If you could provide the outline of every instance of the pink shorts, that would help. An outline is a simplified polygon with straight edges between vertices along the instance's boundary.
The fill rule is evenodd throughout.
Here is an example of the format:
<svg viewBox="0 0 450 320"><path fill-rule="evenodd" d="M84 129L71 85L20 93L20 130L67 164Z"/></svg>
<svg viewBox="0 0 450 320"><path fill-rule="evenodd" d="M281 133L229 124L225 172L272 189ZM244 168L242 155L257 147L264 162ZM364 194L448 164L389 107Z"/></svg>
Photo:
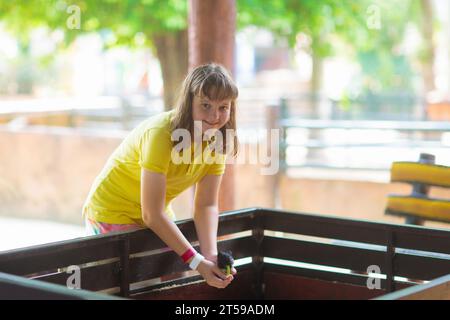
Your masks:
<svg viewBox="0 0 450 320"><path fill-rule="evenodd" d="M111 224L100 222L93 220L90 219L86 217L85 220L86 234L89 235L94 235L103 234L116 231L129 231L133 230L142 229L143 227L139 225L135 224Z"/></svg>

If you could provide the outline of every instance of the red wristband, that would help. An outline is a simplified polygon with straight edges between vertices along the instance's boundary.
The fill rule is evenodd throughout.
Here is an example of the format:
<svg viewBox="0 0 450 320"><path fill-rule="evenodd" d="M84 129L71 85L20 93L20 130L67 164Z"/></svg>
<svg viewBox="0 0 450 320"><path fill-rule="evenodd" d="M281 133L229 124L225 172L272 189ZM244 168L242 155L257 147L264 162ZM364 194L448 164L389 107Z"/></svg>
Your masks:
<svg viewBox="0 0 450 320"><path fill-rule="evenodd" d="M194 249L191 248L187 250L181 257L184 263L188 263L187 262L191 257L195 256L196 252Z"/></svg>

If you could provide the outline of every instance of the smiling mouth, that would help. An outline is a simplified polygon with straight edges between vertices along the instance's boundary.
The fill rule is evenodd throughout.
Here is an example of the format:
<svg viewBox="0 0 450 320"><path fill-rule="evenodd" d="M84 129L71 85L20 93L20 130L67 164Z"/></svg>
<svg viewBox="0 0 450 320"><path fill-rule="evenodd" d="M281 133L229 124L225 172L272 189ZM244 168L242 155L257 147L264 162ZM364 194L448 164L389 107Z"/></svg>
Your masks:
<svg viewBox="0 0 450 320"><path fill-rule="evenodd" d="M209 122L204 120L203 122L204 122L209 125L212 126L214 126L218 124L219 123L209 123Z"/></svg>

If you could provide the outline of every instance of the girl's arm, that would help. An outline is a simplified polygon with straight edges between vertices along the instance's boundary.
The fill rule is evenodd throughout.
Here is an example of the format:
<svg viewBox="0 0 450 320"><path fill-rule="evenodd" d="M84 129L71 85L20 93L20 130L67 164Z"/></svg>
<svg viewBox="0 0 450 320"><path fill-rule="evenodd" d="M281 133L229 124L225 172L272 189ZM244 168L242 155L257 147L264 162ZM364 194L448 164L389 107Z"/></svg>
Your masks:
<svg viewBox="0 0 450 320"><path fill-rule="evenodd" d="M197 185L195 194L194 211L194 220L202 254L209 260L215 262L217 265L217 253L218 255L217 244L218 218L219 218L218 201L220 184L222 176L216 175L206 175ZM236 270L232 267L232 274L236 274Z"/></svg>
<svg viewBox="0 0 450 320"><path fill-rule="evenodd" d="M173 221L165 214L165 201L166 179L165 174L151 172L145 169L141 169L141 199L142 217L145 224L153 231L172 249L180 256L190 248L192 247Z"/></svg>
<svg viewBox="0 0 450 320"><path fill-rule="evenodd" d="M165 174L151 172L145 169L141 169L141 197L142 217L145 224L156 234L173 250L180 256L190 248L190 244L173 221L165 214L165 201L166 179ZM197 270L209 285L219 288L226 288L233 278L225 275L217 266L215 262L211 261L207 258L198 265Z"/></svg>
<svg viewBox="0 0 450 320"><path fill-rule="evenodd" d="M196 186L194 205L194 220L202 254L208 259L216 262L217 254L217 241L218 219L219 214L218 205L218 196L221 179L222 176L216 175L206 175Z"/></svg>

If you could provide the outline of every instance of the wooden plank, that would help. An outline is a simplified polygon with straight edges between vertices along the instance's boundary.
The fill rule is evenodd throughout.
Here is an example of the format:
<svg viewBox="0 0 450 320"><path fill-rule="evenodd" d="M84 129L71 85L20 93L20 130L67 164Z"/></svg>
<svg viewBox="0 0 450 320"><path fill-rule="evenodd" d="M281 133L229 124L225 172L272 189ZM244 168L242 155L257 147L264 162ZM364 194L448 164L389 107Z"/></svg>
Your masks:
<svg viewBox="0 0 450 320"><path fill-rule="evenodd" d="M143 229L136 231L132 232L128 235L129 243L129 250L130 254L133 254L148 251L164 248L168 247L155 233L148 229Z"/></svg>
<svg viewBox="0 0 450 320"><path fill-rule="evenodd" d="M236 213L225 215L221 215L219 218L218 236L229 235L240 232L250 230L253 228L254 220L254 212L244 211L238 214ZM129 234L130 244L130 254L135 254L140 252L151 251L168 247L158 236L148 229L141 230L135 231ZM189 242L194 242L198 240L197 238L195 226L193 221L189 219L177 222L177 226Z"/></svg>
<svg viewBox="0 0 450 320"><path fill-rule="evenodd" d="M380 233L381 226L368 222L332 217L304 214L267 209L264 209L263 213L264 217L264 230L270 230L291 233L311 236L360 242L382 245L386 245L386 238L384 234Z"/></svg>
<svg viewBox="0 0 450 320"><path fill-rule="evenodd" d="M391 169L391 182L404 182L413 184L418 183L434 186L445 187L450 188L450 167L446 166L427 163L407 162L393 162Z"/></svg>
<svg viewBox="0 0 450 320"><path fill-rule="evenodd" d="M434 229L418 226L396 226L393 230L395 233L395 247L409 249L441 253L450 254L450 230L440 229Z"/></svg>
<svg viewBox="0 0 450 320"><path fill-rule="evenodd" d="M168 252L130 259L130 283L134 283L159 277L189 270L188 266L183 263L175 252L171 251Z"/></svg>
<svg viewBox="0 0 450 320"><path fill-rule="evenodd" d="M412 279L419 280L432 280L447 274L450 272L450 258L441 258L397 253L394 260L394 265L395 275Z"/></svg>
<svg viewBox="0 0 450 320"><path fill-rule="evenodd" d="M12 260L22 257L34 256L38 256L46 254L64 251L74 249L105 245L108 243L114 243L121 239L121 233L110 233L112 234L107 234L91 236L85 237L62 241L55 242L22 248L4 251L0 252L0 262Z"/></svg>
<svg viewBox="0 0 450 320"><path fill-rule="evenodd" d="M386 268L387 269L382 272L386 274L386 281L385 290L389 292L395 291L394 270L395 247L394 246L394 236L393 232L387 231L386 238L387 236L387 243L385 260L386 264Z"/></svg>
<svg viewBox="0 0 450 320"><path fill-rule="evenodd" d="M417 195L413 196L407 195L389 195L388 198L386 208L386 213L400 215L404 214L428 220L450 222L450 200L430 198L424 195Z"/></svg>
<svg viewBox="0 0 450 320"><path fill-rule="evenodd" d="M359 286L343 283L307 278L291 275L269 272L264 272L265 288L265 299L302 300L352 300L362 300L371 299L381 295L385 292L381 290L371 290L363 286Z"/></svg>
<svg viewBox="0 0 450 320"><path fill-rule="evenodd" d="M395 216L403 217L408 218L423 219L429 221L441 222L446 223L450 223L450 214L448 217L445 215L441 217L440 215L435 216L425 215L424 215L420 213L415 213L399 211L394 210L390 208L386 208L385 210L385 214Z"/></svg>
<svg viewBox="0 0 450 320"><path fill-rule="evenodd" d="M277 273L288 274L301 277L308 278L323 280L328 281L334 281L361 286L367 285L368 276L361 274L348 274L329 271L318 270L316 269L302 268L290 266L279 265L265 262L264 265L264 273ZM380 279L380 284L383 288L385 284L385 279Z"/></svg>
<svg viewBox="0 0 450 320"><path fill-rule="evenodd" d="M124 300L117 297L95 293L84 290L71 290L63 286L57 285L36 280L32 280L25 278L2 273L0 273L0 300L15 300L19 299L24 300L85 300Z"/></svg>
<svg viewBox="0 0 450 320"><path fill-rule="evenodd" d="M28 275L43 272L55 272L58 268L62 268L71 265L79 265L90 262L106 259L119 257L121 251L119 242L129 238L130 244L130 253L136 253L144 251L158 249L167 247L158 236L148 229L144 229L136 231L126 231L75 239L47 244L26 248L11 250L0 253L0 271L11 274L22 275ZM255 209L251 209L241 210L224 214L220 216L219 235L244 231L251 229ZM195 228L192 220L185 220L177 223L190 241L196 241Z"/></svg>
<svg viewBox="0 0 450 320"><path fill-rule="evenodd" d="M120 292L121 296L126 297L130 296L129 295L130 287L129 277L130 279L129 260L130 254L129 249L130 245L129 238L125 238L127 239L122 240L120 244L120 286L121 290Z"/></svg>
<svg viewBox="0 0 450 320"><path fill-rule="evenodd" d="M317 243L306 241L286 239L265 236L262 245L264 257L269 257L294 261L321 265L348 269L365 272L370 265L375 265L380 266L382 273L386 268L385 252L354 247L329 244Z"/></svg>
<svg viewBox="0 0 450 320"><path fill-rule="evenodd" d="M160 282L136 289L130 290L130 296L134 297L138 295L147 293L155 290L173 286L183 286L191 283L203 281L203 278L198 274L193 275L191 273L188 275L184 275L180 277L173 279L169 280L161 279L160 277ZM246 265L237 266L236 269L239 275L244 272L251 270L254 274L254 267L250 264L244 264Z"/></svg>
<svg viewBox="0 0 450 320"><path fill-rule="evenodd" d="M253 229L259 219L265 229L328 238L360 242L385 246L388 242L386 235L391 233L393 247L445 253L450 253L450 231L411 226L405 226L331 217L300 214L267 209L251 208L243 211L226 213L220 217L219 235L226 235ZM110 234L67 241L30 248L14 250L0 254L0 270L12 273L16 272L28 274L105 259L120 257L120 242L129 239L130 243L130 254L164 248L164 244L151 230L140 230ZM262 249L275 258L279 258L351 269L363 272L372 264L379 265L383 273L388 262L385 257L386 252L346 246L276 238L264 236L262 244L268 247ZM171 251L130 259L130 282L137 282L187 270L187 266ZM394 253L394 275L406 276L410 278L426 280L440 275L445 270L449 270L448 262L436 261L431 258L413 257L400 253ZM111 284L120 286L118 278L113 275L120 269L113 262L110 266L82 268L82 278L93 282L100 278L100 284L97 288L103 289ZM258 245L252 237L220 241L219 248L232 250L236 259L258 255ZM196 240L193 221L187 220L179 223L181 228L191 242ZM46 275L48 280L64 284L68 274Z"/></svg>
<svg viewBox="0 0 450 320"><path fill-rule="evenodd" d="M315 215L270 209L258 209L264 215L264 226L265 230L270 230L312 236L360 242L379 245L387 245L386 232L392 232L395 247L412 249L450 254L450 230L407 225L383 223L368 221L321 215Z"/></svg>
<svg viewBox="0 0 450 320"><path fill-rule="evenodd" d="M90 262L106 259L119 257L119 247L117 241L100 242L100 243L93 242L92 245L88 242L80 241L77 246L70 246L66 247L63 243L49 247L40 248L29 250L25 249L13 254L4 253L0 255L0 271L11 274L20 275L29 275L42 272L50 271L54 271L59 268L63 268L72 265L79 265Z"/></svg>
<svg viewBox="0 0 450 320"><path fill-rule="evenodd" d="M120 262L116 260L116 262L83 268L80 269L81 290L99 291L121 286L120 285ZM66 286L70 274L63 272L36 277L34 280L44 281L46 282Z"/></svg>
<svg viewBox="0 0 450 320"><path fill-rule="evenodd" d="M354 285L359 286L367 286L367 282L369 278L367 274L348 273L349 274L330 271L326 271L314 269L294 267L292 266L287 266L270 263L265 262L263 270L266 272L270 273L287 274L300 277L308 278L341 283ZM394 281L396 288L401 289L409 287L416 284L411 282L406 282ZM386 279L380 279L380 288L386 288ZM383 292L387 292L383 289L379 289Z"/></svg>
<svg viewBox="0 0 450 320"><path fill-rule="evenodd" d="M254 249L251 254L252 258L252 265L254 269L254 279L253 281L255 289L256 299L263 299L263 270L264 262L263 257L262 244L264 237L263 220L263 216L259 215L255 221L254 228L252 232L252 237L254 241L255 245Z"/></svg>
<svg viewBox="0 0 450 320"><path fill-rule="evenodd" d="M250 270L246 270L239 273L228 287L224 289L219 289L209 286L203 281L195 283L190 283L178 285L169 285L166 287L132 296L133 299L144 300L221 300L254 299L254 293L252 289L253 272Z"/></svg>
<svg viewBox="0 0 450 320"><path fill-rule="evenodd" d="M390 294L379 297L377 300L450 300L450 273L448 275L438 278L426 284L417 285L412 287L406 288Z"/></svg>
<svg viewBox="0 0 450 320"><path fill-rule="evenodd" d="M130 259L130 282L132 283L151 279L184 271L189 270L188 266L184 264L178 255L172 251L162 253L154 254L142 257L138 257ZM254 240L250 237L241 238L223 241L218 243L218 250L231 250L235 259L238 259L251 256L251 254L254 250L255 245Z"/></svg>

